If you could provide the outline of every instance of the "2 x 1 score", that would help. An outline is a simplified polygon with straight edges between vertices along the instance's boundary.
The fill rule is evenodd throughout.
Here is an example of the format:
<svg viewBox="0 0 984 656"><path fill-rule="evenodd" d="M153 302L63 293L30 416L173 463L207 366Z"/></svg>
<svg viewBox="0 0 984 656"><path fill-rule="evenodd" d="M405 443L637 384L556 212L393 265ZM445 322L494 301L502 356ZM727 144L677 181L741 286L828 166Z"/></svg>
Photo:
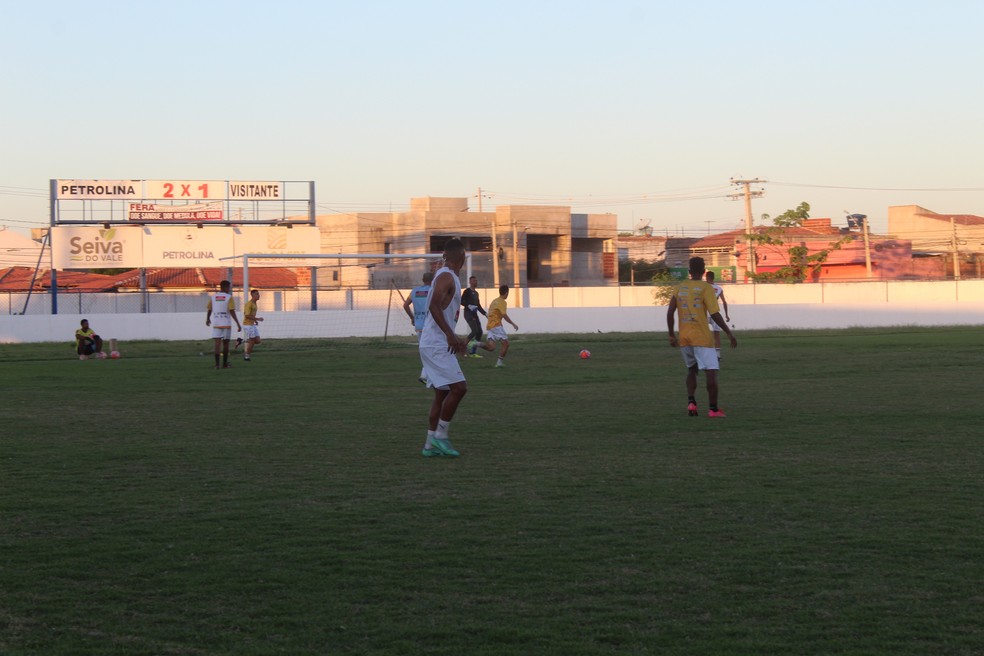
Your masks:
<svg viewBox="0 0 984 656"><path fill-rule="evenodd" d="M151 199L197 199L224 198L225 194L225 183L221 181L194 181L183 180L179 181L146 181L145 195Z"/></svg>
<svg viewBox="0 0 984 656"><path fill-rule="evenodd" d="M227 198L226 181L200 181L176 180L174 181L146 181L145 195L149 199L205 200L210 199L221 200ZM276 182L241 182L235 181L228 184L228 198L232 199L253 200L278 200L281 196L281 184Z"/></svg>

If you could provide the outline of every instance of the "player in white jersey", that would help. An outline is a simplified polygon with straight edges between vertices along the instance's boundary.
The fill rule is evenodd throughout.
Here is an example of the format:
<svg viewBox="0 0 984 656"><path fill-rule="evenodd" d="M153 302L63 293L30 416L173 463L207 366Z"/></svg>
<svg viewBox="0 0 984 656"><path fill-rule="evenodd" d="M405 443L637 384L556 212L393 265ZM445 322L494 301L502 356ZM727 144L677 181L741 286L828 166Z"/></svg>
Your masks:
<svg viewBox="0 0 984 656"><path fill-rule="evenodd" d="M231 368L228 361L229 351L229 343L231 336L231 322L235 321L238 331L243 330L235 312L235 304L231 292L231 283L227 280L222 280L220 284L220 292L211 295L207 306L206 325L212 327L212 337L214 341L215 370L220 368L220 351L222 358L222 368Z"/></svg>
<svg viewBox="0 0 984 656"><path fill-rule="evenodd" d="M714 282L715 276L714 271L707 271L705 275L705 279L712 287L720 307L723 308L725 321L730 322L727 302L724 296L724 292L722 287ZM720 360L721 350L721 339L720 335L721 329L715 322L709 320L709 325L714 338L714 344Z"/></svg>
<svg viewBox="0 0 984 656"><path fill-rule="evenodd" d="M467 391L467 384L456 355L465 352L466 343L454 333L460 308L461 292L459 273L465 261L465 248L460 239L454 238L447 242L444 251L444 267L435 272L428 300L427 313L419 342L419 352L428 386L434 389L435 395L429 412L427 437L422 453L425 457L434 456L458 456L459 452L453 448L448 438L449 425L460 403Z"/></svg>

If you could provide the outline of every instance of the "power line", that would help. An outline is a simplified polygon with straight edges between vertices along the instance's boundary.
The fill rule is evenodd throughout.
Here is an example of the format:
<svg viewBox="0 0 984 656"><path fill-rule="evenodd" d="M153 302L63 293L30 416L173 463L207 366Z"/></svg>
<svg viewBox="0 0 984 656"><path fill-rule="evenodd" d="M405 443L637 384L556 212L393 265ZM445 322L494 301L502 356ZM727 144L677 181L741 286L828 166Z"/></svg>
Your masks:
<svg viewBox="0 0 984 656"><path fill-rule="evenodd" d="M920 188L916 187L908 188L892 188L827 185L786 182L778 182L770 179L769 183L775 185L793 187L817 188L847 190L876 191L930 192L983 192L984 188L967 187L945 188Z"/></svg>

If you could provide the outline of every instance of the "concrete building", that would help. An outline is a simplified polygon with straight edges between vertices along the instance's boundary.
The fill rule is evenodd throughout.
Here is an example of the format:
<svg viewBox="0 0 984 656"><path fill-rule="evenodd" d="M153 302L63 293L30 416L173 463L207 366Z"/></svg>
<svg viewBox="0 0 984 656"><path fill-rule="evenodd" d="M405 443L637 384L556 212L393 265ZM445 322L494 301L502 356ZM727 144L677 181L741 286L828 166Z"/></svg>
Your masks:
<svg viewBox="0 0 984 656"><path fill-rule="evenodd" d="M888 207L888 230L893 236L911 241L913 255L924 277L968 277L981 278L984 267L984 217L966 214L940 214L916 205Z"/></svg>
<svg viewBox="0 0 984 656"><path fill-rule="evenodd" d="M499 206L493 211L471 212L466 198L412 198L409 212L358 213L318 216L317 223L322 235L321 253L421 254L441 252L446 241L453 237L461 238L472 255L471 268L481 287L494 287L504 283L514 287L558 286L597 286L617 283L617 254L615 248L617 216L612 214L575 214L566 206ZM385 288L393 282L401 289L418 284L426 265L423 261L400 262L378 259L374 262L337 260L334 264L329 258L317 271L318 286Z"/></svg>

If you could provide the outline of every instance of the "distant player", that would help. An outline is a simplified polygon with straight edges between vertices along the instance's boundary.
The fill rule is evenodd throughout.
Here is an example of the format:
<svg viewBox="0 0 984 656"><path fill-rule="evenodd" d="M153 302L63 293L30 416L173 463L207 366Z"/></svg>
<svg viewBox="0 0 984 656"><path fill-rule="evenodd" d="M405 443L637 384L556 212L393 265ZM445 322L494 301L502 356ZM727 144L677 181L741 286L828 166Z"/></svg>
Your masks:
<svg viewBox="0 0 984 656"><path fill-rule="evenodd" d="M87 319L82 319L80 323L81 328L75 331L76 348L80 360L86 360L91 356L103 359L106 358L102 351L103 342L102 338L89 327L89 323Z"/></svg>
<svg viewBox="0 0 984 656"><path fill-rule="evenodd" d="M482 340L483 330L478 314L482 314L488 317L486 311L482 308L480 299L477 289L478 281L476 276L469 277L469 287L462 292L462 304L464 317L471 331L465 340L478 342ZM466 355L482 358L482 356L476 353L476 346L470 346Z"/></svg>
<svg viewBox="0 0 984 656"><path fill-rule="evenodd" d="M714 282L715 276L714 271L707 271L705 275L706 282L711 285L714 291L720 307L723 307L725 321L730 323L730 319L727 302L725 298L723 288ZM720 328L714 323L710 321L709 326L714 338L714 345L717 351L720 360L721 348Z"/></svg>
<svg viewBox="0 0 984 656"><path fill-rule="evenodd" d="M509 340L508 335L502 325L503 321L507 322L512 325L515 330L519 329L518 325L508 316L506 299L509 293L509 288L506 284L499 287L500 296L490 303L488 313L487 332L487 340L485 344L474 341L468 344L470 348L478 347L491 352L495 352L495 342L501 342L501 347L495 367L504 367L504 359L509 349Z"/></svg>
<svg viewBox="0 0 984 656"><path fill-rule="evenodd" d="M459 456L459 452L453 448L448 437L449 425L461 401L467 392L467 384L456 356L465 351L465 342L454 333L460 308L461 292L459 273L465 261L465 248L460 239L454 238L447 242L444 252L444 266L435 273L428 300L427 313L419 341L419 351L424 373L428 386L433 388L435 393L428 417L428 432L422 453L425 457L438 456Z"/></svg>
<svg viewBox="0 0 984 656"><path fill-rule="evenodd" d="M250 293L250 300L246 303L244 308L243 331L245 339L245 345L243 357L244 361L251 361L251 356L254 346L261 344L261 338L259 330L258 323L263 321L263 318L257 316L257 305L260 298L260 294L258 290L254 289ZM239 339L237 342L237 348L243 340Z"/></svg>
<svg viewBox="0 0 984 656"><path fill-rule="evenodd" d="M434 274L429 271L423 274L422 279L422 284L411 289L407 298L405 299L403 307L415 329L418 339L423 329L427 311L427 303Z"/></svg>
<svg viewBox="0 0 984 656"><path fill-rule="evenodd" d="M698 416L698 410L695 396L699 369L705 371L709 403L708 417L724 418L726 414L718 408L718 379L719 361L708 324L708 315L729 336L732 348L737 347L737 340L721 316L713 288L702 280L705 270L704 258L694 257L689 260L690 280L679 285L670 301L667 312L667 324L670 346L680 347L688 372L686 380L688 399L688 416ZM680 330L678 338L675 330L675 313L679 313Z"/></svg>
<svg viewBox="0 0 984 656"><path fill-rule="evenodd" d="M222 357L221 368L230 368L231 366L228 361L229 351L229 342L231 338L231 322L235 321L238 331L243 330L235 312L235 305L231 290L231 283L227 280L222 280L220 284L220 291L210 296L207 307L206 326L212 326L212 337L214 341L214 347L215 369L220 369L220 352Z"/></svg>

